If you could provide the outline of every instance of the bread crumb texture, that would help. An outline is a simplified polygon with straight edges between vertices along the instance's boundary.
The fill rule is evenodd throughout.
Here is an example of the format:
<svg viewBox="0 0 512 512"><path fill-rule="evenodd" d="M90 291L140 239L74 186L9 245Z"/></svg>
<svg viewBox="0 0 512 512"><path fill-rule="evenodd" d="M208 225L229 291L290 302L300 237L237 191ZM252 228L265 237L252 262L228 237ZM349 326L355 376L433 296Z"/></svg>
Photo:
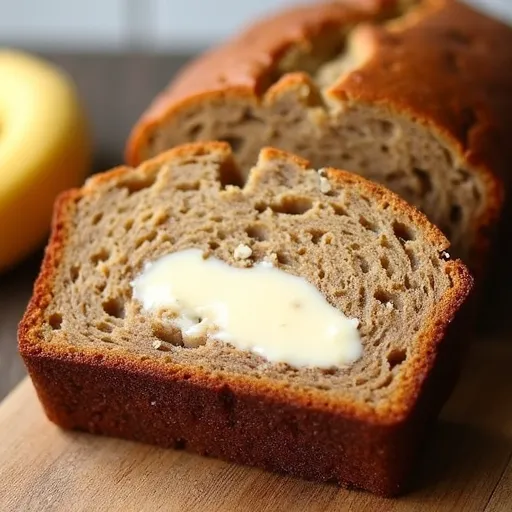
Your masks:
<svg viewBox="0 0 512 512"><path fill-rule="evenodd" d="M35 326L37 343L64 345L74 351L91 347L107 352L129 352L144 359L151 358L163 365L174 364L218 374L226 373L280 382L295 388L316 390L376 405L400 385L408 360L414 360L436 334L431 324L442 325L450 321L450 304L459 302L466 296L469 281L461 284L455 269L463 268L462 264L444 259L447 239L419 213L389 191L348 173L329 169L324 173L331 186L327 194L320 190L318 172L308 168L303 161L275 150L265 149L243 184L226 144L211 143L208 151L198 144L177 149L136 169L127 169L93 177L68 205L67 234L51 286L51 301L42 313L42 322ZM349 317L358 319L364 356L351 366L322 370L315 368L295 368L282 364L271 364L255 353L236 350L229 344L209 339L185 347L180 331L162 317L147 314L133 297L131 283L146 264L166 254L194 247L239 268L263 261L309 281L326 297L327 301Z"/></svg>

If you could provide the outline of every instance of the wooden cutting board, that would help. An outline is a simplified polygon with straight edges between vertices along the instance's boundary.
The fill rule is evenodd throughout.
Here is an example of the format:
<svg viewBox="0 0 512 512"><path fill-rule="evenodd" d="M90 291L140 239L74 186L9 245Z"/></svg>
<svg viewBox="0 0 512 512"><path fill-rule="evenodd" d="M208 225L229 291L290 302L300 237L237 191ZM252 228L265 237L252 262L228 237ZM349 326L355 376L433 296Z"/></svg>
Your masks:
<svg viewBox="0 0 512 512"><path fill-rule="evenodd" d="M446 409L419 465L412 492L400 499L388 500L363 493L271 474L255 469L238 466L177 451L161 449L129 442L61 431L45 419L30 382L25 380L0 406L0 511L13 511L175 511L360 511L377 512L418 510L423 511L512 511L512 343L491 341L475 344L461 381Z"/></svg>

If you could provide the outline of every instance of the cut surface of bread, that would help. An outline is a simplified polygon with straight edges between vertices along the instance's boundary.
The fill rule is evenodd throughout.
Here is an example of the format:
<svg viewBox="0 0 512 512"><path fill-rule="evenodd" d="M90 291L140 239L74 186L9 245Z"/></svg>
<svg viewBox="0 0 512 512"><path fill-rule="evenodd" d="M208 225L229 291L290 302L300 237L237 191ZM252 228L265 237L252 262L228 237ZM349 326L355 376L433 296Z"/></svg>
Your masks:
<svg viewBox="0 0 512 512"><path fill-rule="evenodd" d="M416 439L409 431L423 408L429 412L436 400L426 392L438 360L446 330L471 289L471 278L461 261L449 259L447 239L427 219L395 194L356 175L332 169L313 170L308 162L274 149L263 149L255 166L246 174L237 169L227 143L209 143L178 147L134 169L123 168L91 178L82 189L68 192L58 201L52 236L30 305L19 329L19 347L49 417L60 425L171 446L186 445L199 452L313 478L331 480L387 494L397 492L405 476ZM183 345L180 330L150 314L132 296L131 284L146 265L164 255L193 247L239 268L266 261L315 285L331 305L358 321L364 355L352 365L327 369L272 363L252 352L238 350L226 343L207 338L195 348ZM254 446L253 431L264 420L281 426L284 445L293 439L299 454L274 454L270 445L280 439L262 439ZM241 243L253 249L250 257L242 260L234 256ZM322 436L330 437L328 443L304 466ZM340 444L330 456L324 449L332 443ZM148 406L161 401L177 410ZM290 416L282 426L281 412L288 408ZM217 432L219 418L227 422L222 433ZM379 443L381 455L370 455ZM308 449L314 431L319 437ZM216 410L221 392L221 411Z"/></svg>
<svg viewBox="0 0 512 512"><path fill-rule="evenodd" d="M319 167L328 165L349 170L384 184L420 209L450 238L454 252L472 266L477 267L488 243L489 227L495 223L500 211L503 192L500 178L508 175L512 113L509 92L512 88L512 29L454 0L431 0L404 2L372 0L365 2L320 3L282 13L256 24L238 37L197 59L158 97L133 130L127 149L127 159L132 165L179 143L201 140L224 140L230 142L242 167L249 168L262 146L271 145L303 156Z"/></svg>

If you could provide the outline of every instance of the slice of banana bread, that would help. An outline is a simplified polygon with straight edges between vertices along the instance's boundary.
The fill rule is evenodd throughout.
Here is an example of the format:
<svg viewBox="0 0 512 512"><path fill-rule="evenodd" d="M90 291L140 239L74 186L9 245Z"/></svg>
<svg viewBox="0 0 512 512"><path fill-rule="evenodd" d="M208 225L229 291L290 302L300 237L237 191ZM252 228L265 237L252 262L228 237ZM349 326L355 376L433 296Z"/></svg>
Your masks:
<svg viewBox="0 0 512 512"><path fill-rule="evenodd" d="M469 293L473 281L461 261L449 259L447 239L424 216L393 193L358 176L332 169L312 170L308 162L274 149L263 149L245 184L226 143L200 143L176 148L135 168L122 168L91 178L82 189L67 192L57 202L52 235L34 293L19 330L19 348L49 419L61 426L173 447L185 447L203 454L314 479L330 480L387 495L400 492L427 422L435 416L448 390L454 352L445 331ZM179 329L153 319L132 296L132 283L146 265L162 255L194 247L237 267L247 267L264 260L313 284L330 303L349 317L358 318L364 355L352 365L327 369L271 363L258 355L209 338L193 348L183 345ZM240 258L240 244L251 248Z"/></svg>
<svg viewBox="0 0 512 512"><path fill-rule="evenodd" d="M473 268L480 270L489 241L489 234L499 215L503 193L501 179L509 181L509 163L512 159L512 105L509 92L512 88L512 29L456 0L369 0L357 2L318 3L289 9L263 20L191 63L153 103L134 128L127 146L127 161L132 165L178 144L200 140L228 140L242 165L251 166L261 147L269 145L301 155L318 167L329 166L346 169L383 184L423 211L450 239L453 252Z"/></svg>

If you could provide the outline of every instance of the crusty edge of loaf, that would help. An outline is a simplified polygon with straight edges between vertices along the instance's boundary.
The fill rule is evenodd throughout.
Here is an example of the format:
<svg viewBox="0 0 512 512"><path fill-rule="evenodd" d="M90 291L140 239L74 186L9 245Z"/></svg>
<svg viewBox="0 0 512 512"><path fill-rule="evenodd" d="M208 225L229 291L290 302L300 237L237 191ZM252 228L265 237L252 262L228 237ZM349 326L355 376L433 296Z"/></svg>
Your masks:
<svg viewBox="0 0 512 512"><path fill-rule="evenodd" d="M399 423L409 415L417 401L428 375L435 364L438 348L450 323L472 288L472 278L463 263L457 260L448 262L446 268L454 285L438 304L437 313L419 334L417 342L421 347L415 360L407 363L403 376L403 383L387 403L375 409L366 404L356 404L340 399L327 401L324 393L315 390L305 394L269 380L227 375L213 376L200 369L194 369L194 376L189 380L206 386L229 386L238 391L252 395L265 396L273 400L290 402L305 407L318 408L374 423L389 424ZM36 281L33 294L18 330L19 350L25 361L34 356L65 361L77 361L84 364L101 364L104 369L113 368L157 376L163 378L188 374L190 369L177 365L149 359L142 360L133 353L104 353L99 349L84 347L79 349L63 344L43 344L39 338L38 331L44 320L44 313L52 298L52 288L55 275L62 257L76 202L85 194L92 193L94 182L110 180L123 175L131 169L121 167L96 177L84 187L66 192L57 199L50 241L46 250L40 274ZM379 198L380 204L386 203L392 208L406 213L422 230L431 243L437 245L440 251L448 248L448 242L444 235L418 211L392 192L357 175L333 169L327 169L328 178L355 185L362 191ZM213 142L182 145L143 163L138 170L143 173L178 156L185 156L213 151L231 158L231 149L226 143ZM260 160L287 159L304 168L310 168L308 161L272 148L265 148L260 155Z"/></svg>
<svg viewBox="0 0 512 512"><path fill-rule="evenodd" d="M262 19L225 43L206 52L186 65L164 91L155 98L132 129L125 150L126 161L131 165L139 165L142 161L140 150L152 130L163 121L181 109L200 102L205 98L215 99L229 96L248 99L257 103L263 102L267 92L267 79L272 67L288 49L296 45L307 43L324 28L338 24L348 24L372 19L387 12L396 4L396 0L368 1L368 6L357 0L353 2L333 2L289 8ZM224 57L239 53L242 48L244 52L244 66L249 65L240 72L233 64L233 59ZM279 82L271 86L271 97L276 96L281 89L286 90L289 85L286 74ZM260 59L263 53L269 59Z"/></svg>
<svg viewBox="0 0 512 512"><path fill-rule="evenodd" d="M285 75L261 96L261 87L275 62L288 47L310 40L324 26L334 23L346 14L347 6L320 3L305 9L289 9L261 21L225 44L205 54L194 61L156 98L133 128L126 146L126 160L134 165L140 163L141 149L155 128L177 113L206 99L214 101L221 98L243 99L255 104L266 103L295 85L291 74ZM508 170L503 163L509 161L509 155L501 154L505 146L495 146L495 140L506 138L506 133L496 133L496 128L504 131L503 124L492 117L499 111L490 103L495 100L489 97L483 102L478 94L480 74L470 90L461 90L460 93L474 109L483 112L483 118L478 125L478 129L472 128L467 141L460 132L467 123L465 109L452 111L452 120L437 105L450 104L453 98L438 97L423 102L404 100L398 92L390 89L388 98L384 100L381 86L361 79L362 72L378 68L378 61L370 58L331 89L330 94L335 98L381 107L426 125L440 138L445 139L463 161L467 161L481 176L487 190L485 208L477 221L476 232L480 235L477 241L477 252L480 256L488 254L492 232L499 218L504 202L504 184ZM422 10L427 16L452 9L464 9L463 15L472 15L476 11L453 0L430 0ZM398 33L402 30L422 30L422 17L418 15L389 25L389 34ZM372 12L377 18L391 3L374 6L374 10L359 11L367 16ZM233 56L239 53L243 47L243 69L235 68ZM483 261L477 261L475 270L479 275ZM501 29L505 25L493 19L493 26ZM281 26L281 30L266 30L263 35L263 28ZM417 87L412 77L411 88ZM262 61L261 53L269 57Z"/></svg>

